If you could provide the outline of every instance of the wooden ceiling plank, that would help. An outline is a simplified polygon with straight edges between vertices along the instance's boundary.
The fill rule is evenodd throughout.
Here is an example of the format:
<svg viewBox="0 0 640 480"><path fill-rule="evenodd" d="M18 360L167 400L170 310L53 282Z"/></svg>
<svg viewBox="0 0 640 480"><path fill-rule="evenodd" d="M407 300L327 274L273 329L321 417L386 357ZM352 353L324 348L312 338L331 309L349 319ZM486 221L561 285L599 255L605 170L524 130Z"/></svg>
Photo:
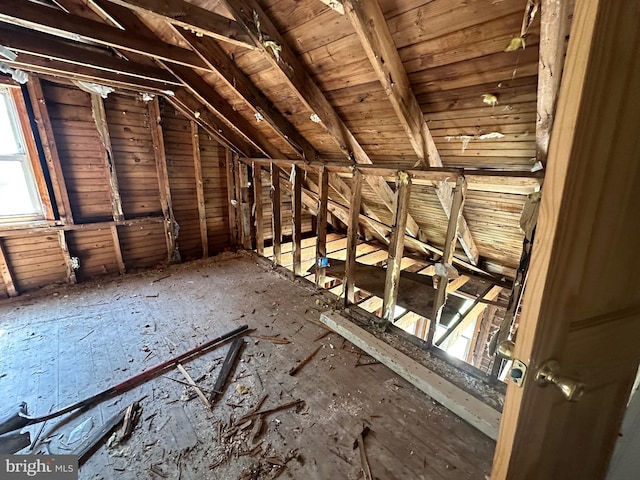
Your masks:
<svg viewBox="0 0 640 480"><path fill-rule="evenodd" d="M344 0L345 14L351 22L387 96L395 111L401 125L407 134L410 142L420 162L433 167L442 167L442 162L435 143L427 125L400 56L381 8L377 0ZM479 256L477 247L465 220L463 215L459 218L458 235L461 244L471 262L477 265ZM436 194L446 214L450 217L453 198L450 188L445 185L436 185Z"/></svg>
<svg viewBox="0 0 640 480"><path fill-rule="evenodd" d="M201 126L221 143L235 152L239 152L246 157L248 152L253 152L254 150L245 139L228 127L227 124L219 119L204 106L200 102L197 98L191 95L186 89L182 88L176 90L174 96L166 96L167 100L186 116L197 121Z"/></svg>
<svg viewBox="0 0 640 480"><path fill-rule="evenodd" d="M175 65L164 65L167 69L175 74L177 78L181 79L186 89L217 116L228 123L228 127L236 132L236 134L241 135L254 145L265 155L271 157L281 157L284 155L268 141L260 131L259 131L237 112L232 107L223 97L219 94L200 76L194 71L186 67Z"/></svg>
<svg viewBox="0 0 640 480"><path fill-rule="evenodd" d="M255 0L225 0L224 4L248 33L255 45L262 50L273 67L284 75L289 85L300 100L312 114L313 120L319 120L329 134L348 158L358 163L371 164L372 161L339 116L331 104L316 84L290 47L286 43L276 27ZM372 177L367 177L367 182L377 193L389 210L393 212L394 192L382 178ZM414 219L409 215L408 224L408 231L413 235L418 236L420 229ZM260 28L256 29L256 20Z"/></svg>
<svg viewBox="0 0 640 480"><path fill-rule="evenodd" d="M131 9L148 13L161 18L174 25L236 45L247 48L254 49L254 44L238 23L233 20L217 14L211 11L180 0L165 0L161 2L154 0L110 0L111 2Z"/></svg>
<svg viewBox="0 0 640 480"><path fill-rule="evenodd" d="M0 26L0 43L18 53L18 61L23 53L54 59L62 62L95 68L101 70L148 80L164 82L168 84L179 85L178 81L168 72L153 66L142 65L112 56L96 48L88 48L74 42L66 41L56 36L38 32L23 27L5 24Z"/></svg>
<svg viewBox="0 0 640 480"><path fill-rule="evenodd" d="M0 20L33 28L48 28L69 34L75 35L83 39L104 45L175 63L203 69L208 68L206 63L193 51L178 47L130 32L125 35L122 30L98 21L91 20L31 2L15 2L11 0L0 0Z"/></svg>

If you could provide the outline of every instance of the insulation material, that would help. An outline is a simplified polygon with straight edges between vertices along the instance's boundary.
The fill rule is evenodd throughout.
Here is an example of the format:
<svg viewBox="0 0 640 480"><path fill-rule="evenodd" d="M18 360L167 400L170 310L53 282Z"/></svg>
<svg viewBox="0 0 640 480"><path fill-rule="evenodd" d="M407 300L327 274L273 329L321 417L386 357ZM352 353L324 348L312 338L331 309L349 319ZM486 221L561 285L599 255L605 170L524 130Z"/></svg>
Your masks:
<svg viewBox="0 0 640 480"><path fill-rule="evenodd" d="M75 84L82 90L88 93L100 95L103 99L107 98L109 94L115 91L114 88L107 86L94 83L90 82L80 81L74 81Z"/></svg>
<svg viewBox="0 0 640 480"><path fill-rule="evenodd" d="M528 196L521 215L520 222L520 227L527 239L531 240L534 228L536 226L539 209L541 201L542 192L534 192Z"/></svg>

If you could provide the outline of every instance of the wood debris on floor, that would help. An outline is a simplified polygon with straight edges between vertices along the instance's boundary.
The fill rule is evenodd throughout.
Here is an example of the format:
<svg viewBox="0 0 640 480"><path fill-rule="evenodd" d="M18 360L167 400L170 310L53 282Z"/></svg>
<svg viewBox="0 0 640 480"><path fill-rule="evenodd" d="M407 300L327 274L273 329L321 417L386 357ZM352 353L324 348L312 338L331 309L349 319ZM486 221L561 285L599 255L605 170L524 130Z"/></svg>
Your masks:
<svg viewBox="0 0 640 480"><path fill-rule="evenodd" d="M150 352L159 359L173 357L245 323L255 331L244 337L244 346L233 362L226 362L232 343L181 364L184 373L175 368L134 389L78 415L47 423L35 451L69 454L110 419L138 400L141 410L139 421L126 441L110 442L94 451L80 469L80 479L189 479L362 478L361 448L354 449L354 440L363 434L363 424L372 430L362 444L373 479L483 478L489 471L495 444L385 368L350 343L318 324L323 305L316 304L317 297L255 263L251 257L236 256L173 266L167 270L135 273L123 278L45 290L0 304L0 348L3 353L1 405L13 404L18 398L28 402L32 411L47 411L53 403L63 406L127 378L155 363L148 358ZM95 427L77 443L68 444L70 432L91 416ZM211 410L194 389L194 383L212 406ZM226 382L216 384L226 371ZM39 426L31 426L32 438ZM295 377L288 373L298 366Z"/></svg>

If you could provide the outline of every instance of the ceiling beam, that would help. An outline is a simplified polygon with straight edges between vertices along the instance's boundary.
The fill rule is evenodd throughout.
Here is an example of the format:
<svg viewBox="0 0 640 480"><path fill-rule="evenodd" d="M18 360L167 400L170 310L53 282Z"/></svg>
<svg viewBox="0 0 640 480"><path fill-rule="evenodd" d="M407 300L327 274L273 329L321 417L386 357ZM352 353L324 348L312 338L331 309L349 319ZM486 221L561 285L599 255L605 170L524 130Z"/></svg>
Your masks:
<svg viewBox="0 0 640 480"><path fill-rule="evenodd" d="M21 69L42 75L49 75L103 84L114 87L138 91L152 92L164 94L176 88L173 84L134 77L90 67L69 63L29 54L21 53L14 61L2 60L12 67Z"/></svg>
<svg viewBox="0 0 640 480"><path fill-rule="evenodd" d="M198 68L207 69L207 65L194 51L162 42L158 42L156 38L151 38L130 32L124 35L122 29L97 21L91 20L31 2L16 2L12 0L0 0L0 20L19 25L37 29L45 28L71 35L106 46L128 51L170 62Z"/></svg>
<svg viewBox="0 0 640 480"><path fill-rule="evenodd" d="M318 116L322 124L328 133L338 145L347 158L358 163L371 164L372 161L341 119L331 104L313 80L295 54L286 43L276 27L255 0L224 0L225 5L247 32L255 44L263 51L273 67L285 77L289 86L309 111ZM366 181L376 192L381 200L392 213L394 210L394 192L382 178L370 177ZM420 229L414 219L409 215L406 228L413 236L418 236ZM279 53L275 57L271 45L275 45L280 48ZM261 30L256 29L256 18ZM270 43L265 42L268 37Z"/></svg>
<svg viewBox="0 0 640 480"><path fill-rule="evenodd" d="M0 43L18 53L18 59L22 53L34 55L72 64L90 67L118 74L175 85L180 85L179 81L170 73L157 67L139 64L115 57L97 47L90 47L74 42L68 41L56 36L34 31L27 28L13 25L4 24L0 26Z"/></svg>
<svg viewBox="0 0 640 480"><path fill-rule="evenodd" d="M421 163L434 167L442 167L442 161L435 143L427 125L401 58L394 43L393 38L381 8L377 0L343 0L345 13L354 28L386 94L392 105L400 123L404 129L415 152ZM458 238L467 256L473 264L478 264L478 250L464 217L460 216L458 222ZM436 184L436 193L446 215L450 218L453 196L450 187Z"/></svg>
<svg viewBox="0 0 640 480"><path fill-rule="evenodd" d="M180 0L164 0L160 2L156 0L109 0L113 3L138 11L159 17L174 25L236 45L247 48L254 49L254 44L239 24L233 20L187 2Z"/></svg>

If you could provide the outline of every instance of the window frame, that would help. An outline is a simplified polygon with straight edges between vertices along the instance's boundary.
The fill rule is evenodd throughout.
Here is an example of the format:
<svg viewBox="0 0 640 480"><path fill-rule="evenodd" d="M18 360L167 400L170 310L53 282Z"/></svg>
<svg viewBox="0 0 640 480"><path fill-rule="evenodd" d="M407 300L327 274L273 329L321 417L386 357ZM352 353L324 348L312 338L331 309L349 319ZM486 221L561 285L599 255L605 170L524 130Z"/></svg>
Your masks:
<svg viewBox="0 0 640 480"><path fill-rule="evenodd" d="M0 94L7 94L8 107L11 124L22 151L14 155L0 155L0 160L16 161L17 159L21 162L32 203L39 210L32 214L0 216L0 229L9 225L37 224L47 220L55 220L48 188L35 139L33 130L22 90L18 85L0 83Z"/></svg>

